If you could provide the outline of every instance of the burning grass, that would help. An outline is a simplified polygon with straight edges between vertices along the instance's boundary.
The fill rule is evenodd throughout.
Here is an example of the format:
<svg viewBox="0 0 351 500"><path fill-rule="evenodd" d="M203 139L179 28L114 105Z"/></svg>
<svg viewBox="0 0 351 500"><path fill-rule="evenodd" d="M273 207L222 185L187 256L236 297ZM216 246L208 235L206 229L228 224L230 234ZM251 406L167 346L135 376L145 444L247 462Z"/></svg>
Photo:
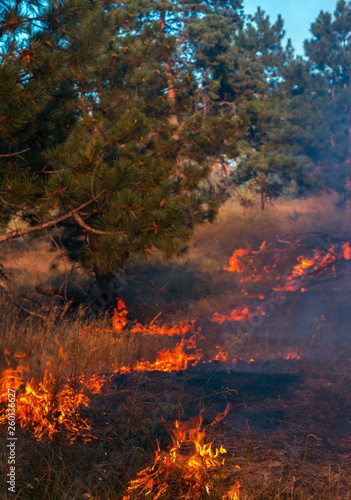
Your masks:
<svg viewBox="0 0 351 500"><path fill-rule="evenodd" d="M191 420L184 422L176 420L174 424L168 426L168 431L172 439L172 444L169 452L161 452L159 445L155 453L154 463L138 473L137 478L132 481L123 500L151 498L155 500L162 498L180 498L184 496L190 498L203 499L211 496L213 487L210 475L212 470L224 465L225 458L219 458L227 451L221 446L212 451L212 442L205 444L205 431L202 427L202 418L199 416ZM240 485L236 483L223 497L223 499L238 499ZM229 404L225 411L217 416L211 425L219 423L226 415L230 409Z"/></svg>
<svg viewBox="0 0 351 500"><path fill-rule="evenodd" d="M213 297L207 296L199 306L187 309L186 321L183 314L162 316L160 308L144 320L134 321L133 303L129 313L124 300L118 299L113 314L91 321L78 314L77 318L48 323L45 327L35 320L14 318L7 303L2 311L3 339L0 422L6 424L6 387L11 386L16 392L17 428L22 447L19 452L19 470L23 476L19 481L18 498L41 498L156 499L205 498L221 500L315 499L344 500L351 492L349 455L340 453L337 458L309 452L323 441L318 427L282 414L281 404L288 409L296 406L304 417L312 407L316 417L324 400L313 401L316 389L299 393L299 400L289 400L293 378L275 397L273 379L264 376L271 362L276 379L286 370L302 373L303 384L311 376L312 358L316 367L315 385L327 390L331 383L330 405L324 411L330 416L335 393L348 406L347 383L340 364L313 358L314 350L330 354L330 332L336 329L330 318L340 313L315 313L313 326L300 338L291 343L275 334L292 328L294 321L301 327L299 314L320 281L331 282L346 273L351 254L350 241L331 242L326 248L316 248L300 235L298 240L280 239L252 240L233 250L231 258L212 261ZM275 311L274 323L270 321L261 303L270 291L287 296L287 302ZM238 322L251 320L254 316L266 320L260 332L237 339L235 328ZM349 289L342 290L339 308L343 313L348 306ZM260 373L247 387L239 386L245 375ZM229 398L234 409L228 414L221 411ZM322 361L333 374L327 381L321 366ZM222 427L216 435L211 421ZM334 466L339 458L341 465L338 475ZM344 435L340 441L347 450L347 440ZM315 296L320 303L323 294L316 292ZM6 483L0 493L6 499ZM347 389L341 396L341 384ZM329 476L324 475L329 463ZM170 445L164 426L172 441ZM263 423L257 424L262 415Z"/></svg>
<svg viewBox="0 0 351 500"><path fill-rule="evenodd" d="M214 369L203 371L201 366L184 372L186 389L175 372L171 374L153 372L114 376L114 384L97 403L109 424L99 430L99 440L84 443L77 438L72 444L58 435L52 442L44 440L38 442L18 429L18 466L20 473L18 484L18 498L35 499L59 499L68 494L74 498L92 498L107 500L154 498L178 500L185 497L215 500L291 499L344 500L351 489L348 458L342 455L342 447L347 451L347 438L328 435L328 445L324 444L320 430L304 427L306 415L315 415L318 427L318 406L327 414L344 415L342 407L347 400L347 386L344 382L345 398L336 405L332 395L339 394L340 381L325 381L324 386L330 397L320 393L311 404L312 396L321 390L320 374L309 382L311 394L291 380L281 394L280 403L297 408L298 422L292 414L271 416L267 413L274 405L271 400L273 392L260 397L269 379L261 373L254 379L248 374L244 386L240 385L241 376ZM240 395L245 389L251 391L251 397L245 396L244 401L250 402L246 411L238 394L226 392L216 395L214 389L228 386L230 379ZM263 434L250 416L253 412L262 412L262 426L270 418L280 419L279 425L270 430L268 423ZM216 418L213 406L224 409L226 400L230 399L232 408L229 413L223 412ZM300 408L289 397L295 389ZM198 400L199 390L204 384L209 389L199 392L206 406ZM189 419L189 415L202 407L202 413ZM4 483L0 488L1 497L6 498ZM332 457L337 449L340 455ZM174 418L177 413L183 416Z"/></svg>
<svg viewBox="0 0 351 500"><path fill-rule="evenodd" d="M51 438L58 432L63 433L71 443L78 437L85 439L91 428L90 424L76 412L81 405L87 406L89 399L87 395L80 391L73 388L69 383L63 384L55 380L49 371L45 369L42 381L38 382L32 379L25 382L23 374L23 365L20 365L16 370L10 369L4 371L1 381L1 396L0 403L6 403L8 386L17 392L16 406L16 418L22 428L32 433L35 438L40 440L46 437ZM7 415L4 411L0 417L0 425L6 425ZM23 390L19 389L23 386Z"/></svg>
<svg viewBox="0 0 351 500"><path fill-rule="evenodd" d="M30 359L14 368L9 368L4 371L0 382L2 391L0 403L5 402L6 389L10 384L20 395L18 406L17 417L23 429L32 429L36 438L52 437L56 432L64 431L72 443L79 435L84 438L91 431L87 421L79 416L78 409L89 405L89 394L100 391L103 384L108 378L100 375L101 371L86 374L85 370L80 364L83 359L89 359L90 351L98 351L101 337L105 339L105 347L119 354L108 367L110 373L123 373L157 371L169 372L183 370L200 363L223 362L237 362L238 357L229 357L228 342L215 347L216 351L211 353L206 345L206 336L202 335L201 326L193 319L169 326L170 325L155 323L159 315L146 325L132 321L125 333L125 328L128 324L128 314L124 301L118 298L111 322L114 329L97 327L92 325L77 328L77 335L73 342L67 344L63 347L55 336L56 351L51 352L51 357L63 363L66 372L75 350L76 354L74 376L66 376L65 383L50 371L52 361L48 350L45 369L41 370L42 380L28 375L30 367ZM280 292L293 292L299 289L306 290L308 283L323 272L335 274L337 264L351 259L350 242L344 242L337 247L333 245L325 250L314 249L310 258L306 252L297 256L297 262L290 273L286 273L284 285L273 286L273 290ZM263 280L267 275L273 284L282 280L277 264L282 253L281 249L269 250L265 241L257 251L250 249L235 251L230 261L229 267L223 266L226 271L247 275L245 281L257 282L259 277ZM229 315L214 314L207 320L221 325L226 322L250 321L255 315L266 316L263 307L242 305L233 309ZM150 341L157 346L155 361L148 359L136 359L125 364L121 358L122 351L131 359L130 345L141 345L147 337L161 339L161 343ZM253 260L254 256L268 252L271 264L265 265L260 273ZM283 359L300 359L300 354L295 350L284 354ZM163 338L172 340L174 347L161 347ZM4 412L1 417L3 423L5 418ZM252 363L255 358L248 358ZM6 349L5 356L10 353ZM243 294L243 301L247 300ZM42 345L43 355L45 350Z"/></svg>

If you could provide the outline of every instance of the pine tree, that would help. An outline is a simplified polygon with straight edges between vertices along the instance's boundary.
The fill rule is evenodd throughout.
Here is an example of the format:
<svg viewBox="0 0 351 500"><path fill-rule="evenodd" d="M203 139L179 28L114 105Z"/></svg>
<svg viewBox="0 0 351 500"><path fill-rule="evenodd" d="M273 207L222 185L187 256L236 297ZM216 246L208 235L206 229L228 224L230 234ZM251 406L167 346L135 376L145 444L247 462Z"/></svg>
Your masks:
<svg viewBox="0 0 351 500"><path fill-rule="evenodd" d="M0 198L2 207L1 224L5 228L10 216L20 213L29 227L0 236L0 242L25 234L39 234L59 225L61 229L60 240L73 260L103 276L120 269L132 254L148 254L157 248L169 256L180 250L183 241L189 238L195 224L212 218L219 202L209 181L211 165L219 155L235 158L240 130L237 117L231 112L216 113L219 96L214 94L216 61L228 48L231 26L240 24L238 6L224 2L157 2L131 0L117 6L112 0L53 0L41 9L34 24L33 15L26 20L26 38L19 37L23 24L5 30L12 45L6 40L7 51L0 68L1 74L12 73L0 102L8 117L2 129L2 145ZM219 29L210 23L205 37L206 16L227 29L221 45L214 42ZM199 87L199 71L204 76Z"/></svg>
<svg viewBox="0 0 351 500"><path fill-rule="evenodd" d="M58 140L60 135L65 136L69 119L73 120L72 112L65 104L62 90L57 85L57 66L44 41L40 41L35 34L43 19L39 1L14 1L7 4L2 4L0 12L1 18L0 42L1 50L0 76L1 80L0 95L0 181L1 201L0 224L5 228L12 215L21 214L25 221L35 216L37 204L45 194L42 183L35 173L42 168L37 151L42 150L50 144L53 133ZM44 125L42 121L42 114L46 111L47 118ZM55 115L60 116L61 125Z"/></svg>
<svg viewBox="0 0 351 500"><path fill-rule="evenodd" d="M331 188L341 193L346 200L351 194L350 182L351 142L351 74L350 32L351 18L351 3L341 0L337 4L334 16L327 12L321 12L316 20L311 26L312 38L305 42L305 50L308 60L297 62L291 72L293 121L296 132L297 145L299 149L299 153L305 157L305 161L309 168L310 176L314 178L315 187L320 189Z"/></svg>
<svg viewBox="0 0 351 500"><path fill-rule="evenodd" d="M291 44L289 40L286 48L281 47L284 35L283 22L280 15L275 23L271 24L268 16L259 8L257 12L237 36L236 45L233 47L236 71L232 73L229 81L234 94L241 119L248 124L248 131L241 145L242 156L233 179L237 184L251 185L259 194L261 202L261 208L265 209L268 199L273 199L280 195L283 189L295 176L297 169L296 162L284 135L289 124L288 99L285 89L285 69L293 57Z"/></svg>

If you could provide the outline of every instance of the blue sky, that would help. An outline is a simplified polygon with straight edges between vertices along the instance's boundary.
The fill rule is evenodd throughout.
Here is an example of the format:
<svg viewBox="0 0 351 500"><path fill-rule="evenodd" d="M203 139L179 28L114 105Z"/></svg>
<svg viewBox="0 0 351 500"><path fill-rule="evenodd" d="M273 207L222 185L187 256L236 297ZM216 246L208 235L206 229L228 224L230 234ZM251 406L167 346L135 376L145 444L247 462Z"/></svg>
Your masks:
<svg viewBox="0 0 351 500"><path fill-rule="evenodd" d="M303 41L311 36L309 31L311 24L316 18L321 10L333 13L338 0L247 0L243 0L243 4L245 13L254 14L259 6L270 16L271 22L276 20L278 14L281 14L284 21L284 27L287 37L292 39L292 43L298 55L303 55Z"/></svg>

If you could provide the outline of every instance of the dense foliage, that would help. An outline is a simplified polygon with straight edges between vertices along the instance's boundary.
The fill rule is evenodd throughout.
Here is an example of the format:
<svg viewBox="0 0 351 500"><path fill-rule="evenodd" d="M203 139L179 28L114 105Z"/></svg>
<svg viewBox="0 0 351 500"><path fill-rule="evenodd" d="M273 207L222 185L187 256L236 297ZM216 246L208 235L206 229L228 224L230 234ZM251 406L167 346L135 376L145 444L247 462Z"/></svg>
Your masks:
<svg viewBox="0 0 351 500"><path fill-rule="evenodd" d="M306 157L309 169L309 173L313 175L315 183L320 187L327 187L335 189L344 195L345 201L350 204L351 188L351 25L351 2L340 0L337 4L334 15L322 11L311 27L312 38L304 43L307 61L295 60L290 70L290 79L292 87L292 118L291 122L295 132L296 144L299 153Z"/></svg>

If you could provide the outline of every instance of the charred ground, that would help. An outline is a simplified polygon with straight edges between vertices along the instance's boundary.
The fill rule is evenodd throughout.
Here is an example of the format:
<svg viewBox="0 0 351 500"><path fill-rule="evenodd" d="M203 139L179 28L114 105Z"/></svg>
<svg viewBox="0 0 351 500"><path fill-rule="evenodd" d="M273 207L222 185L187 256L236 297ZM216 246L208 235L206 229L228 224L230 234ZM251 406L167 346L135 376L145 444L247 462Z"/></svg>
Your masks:
<svg viewBox="0 0 351 500"><path fill-rule="evenodd" d="M224 465L211 470L205 468L211 493L202 492L205 498L271 499L347 499L350 494L350 413L351 409L350 384L350 259L337 252L350 241L348 214L314 204L308 199L305 213L282 205L280 214L252 212L236 219L237 209L227 207L216 224L198 232L189 255L167 267L164 262L135 263L123 277L120 295L127 304L117 303L115 314L91 319L83 315L44 326L35 318L16 317L7 302L2 314L4 346L2 358L3 369L22 367L19 395L30 382L40 396L40 382L47 369L55 382L47 384L47 399L51 409L40 417L55 425L54 433L45 425L39 440L32 434L39 424L35 420L19 429L19 498L61 498L67 494L77 498L122 498L136 473L153 463L158 452L165 455L174 442L167 430L176 422L192 422L200 413L206 433L206 443L214 440L213 448L223 445L226 450ZM274 305L273 312L250 331L238 335L237 313L246 321L252 311L256 312L274 288L290 285L289 277L298 264L309 271L294 291L284 291L287 300ZM87 395L87 405L77 405L76 425L86 421L91 428L68 434L69 422L55 427L61 409L57 405L62 389L70 387ZM189 490L192 479L176 482L182 468L168 471L168 489L161 498L179 498ZM223 270L234 250L244 248L247 253L240 259L244 269L240 274ZM188 436L177 451L180 462L193 452L194 444ZM319 268L307 264L322 250L321 258L332 259ZM210 425L229 403L231 410L216 426ZM131 493L136 498L152 498L144 491L136 489ZM60 273L53 277L45 276L45 287L60 279ZM28 270L14 267L12 272L23 279ZM319 238L327 242L331 251L320 249ZM242 486L229 496L231 490L238 482ZM162 366L166 359L174 364ZM97 374L96 382L91 378L92 372ZM201 473L196 480L205 481ZM186 357L174 359L181 353Z"/></svg>

